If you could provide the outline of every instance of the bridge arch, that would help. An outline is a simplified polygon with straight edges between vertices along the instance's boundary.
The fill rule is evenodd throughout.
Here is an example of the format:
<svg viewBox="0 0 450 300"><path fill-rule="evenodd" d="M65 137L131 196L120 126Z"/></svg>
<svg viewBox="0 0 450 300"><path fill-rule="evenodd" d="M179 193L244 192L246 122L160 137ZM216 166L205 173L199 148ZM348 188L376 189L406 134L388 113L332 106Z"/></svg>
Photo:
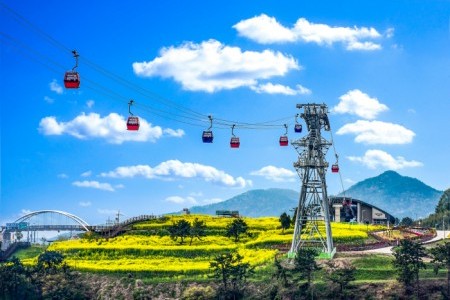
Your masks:
<svg viewBox="0 0 450 300"><path fill-rule="evenodd" d="M87 231L90 231L88 227L90 226L88 223L79 217L75 215L71 214L67 212L55 210L39 210L41 211L37 211L29 213L21 217L14 222L15 223L25 222L27 220L38 215L50 213L53 213L62 215L71 219L77 223Z"/></svg>

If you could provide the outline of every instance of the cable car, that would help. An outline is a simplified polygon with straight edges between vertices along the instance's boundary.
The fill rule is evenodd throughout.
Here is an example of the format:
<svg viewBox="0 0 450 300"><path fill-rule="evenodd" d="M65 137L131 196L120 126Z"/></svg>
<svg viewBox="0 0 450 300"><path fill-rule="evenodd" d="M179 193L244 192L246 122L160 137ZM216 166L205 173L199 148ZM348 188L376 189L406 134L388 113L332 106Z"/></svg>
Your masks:
<svg viewBox="0 0 450 300"><path fill-rule="evenodd" d="M288 139L287 135L288 131L288 128L286 124L284 124L284 126L286 130L285 134L281 136L280 137L279 142L280 146L288 146Z"/></svg>
<svg viewBox="0 0 450 300"><path fill-rule="evenodd" d="M202 139L203 143L212 143L213 141L213 132L210 130L206 130L208 131L203 131Z"/></svg>
<svg viewBox="0 0 450 300"><path fill-rule="evenodd" d="M331 168L332 173L337 173L339 172L339 168L338 164L333 164Z"/></svg>
<svg viewBox="0 0 450 300"><path fill-rule="evenodd" d="M212 125L212 116L210 115L209 114L208 118L210 122L210 126L207 130L203 131L202 138L203 143L212 143L213 141L213 132L211 131Z"/></svg>
<svg viewBox="0 0 450 300"><path fill-rule="evenodd" d="M64 84L65 88L71 89L75 88L79 88L80 84L80 78L79 74L75 70L78 66L78 59L79 55L76 50L73 50L72 52L76 62L74 67L73 67L71 71L67 71L64 76Z"/></svg>
<svg viewBox="0 0 450 300"><path fill-rule="evenodd" d="M134 131L135 131L139 130L139 126L140 126L139 122L139 118L135 116L129 116L127 122L127 130Z"/></svg>
<svg viewBox="0 0 450 300"><path fill-rule="evenodd" d="M230 144L231 148L239 148L240 144L240 140L239 137L232 137L230 141Z"/></svg>
<svg viewBox="0 0 450 300"><path fill-rule="evenodd" d="M128 102L129 108L129 114L130 114L127 120L127 130L134 131L135 131L139 130L140 122L139 124L139 119L136 115L135 117L131 111L131 105L133 105L134 100L130 100L129 104Z"/></svg>
<svg viewBox="0 0 450 300"><path fill-rule="evenodd" d="M230 142L231 149L232 148L239 148L240 144L240 141L238 136L237 138L234 134L235 123L234 125L233 123L232 128L232 134L231 132L232 136Z"/></svg>
<svg viewBox="0 0 450 300"><path fill-rule="evenodd" d="M79 88L80 84L80 77L78 73L79 72L72 71L68 71L65 73L64 80L64 84L65 88L71 89L74 88Z"/></svg>
<svg viewBox="0 0 450 300"><path fill-rule="evenodd" d="M280 147L281 146L288 146L288 137L286 136L281 136L279 140Z"/></svg>
<svg viewBox="0 0 450 300"><path fill-rule="evenodd" d="M295 124L294 129L295 132L297 133L301 133L302 131L302 125L300 124Z"/></svg>

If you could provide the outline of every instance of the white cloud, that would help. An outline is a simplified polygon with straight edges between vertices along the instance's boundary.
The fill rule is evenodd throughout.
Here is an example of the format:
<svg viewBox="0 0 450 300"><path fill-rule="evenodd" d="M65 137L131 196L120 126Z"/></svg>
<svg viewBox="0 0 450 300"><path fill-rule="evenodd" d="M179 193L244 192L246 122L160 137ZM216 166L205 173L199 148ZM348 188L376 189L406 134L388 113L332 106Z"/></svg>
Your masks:
<svg viewBox="0 0 450 300"><path fill-rule="evenodd" d="M50 97L46 96L44 96L44 101L50 104L54 103L54 99Z"/></svg>
<svg viewBox="0 0 450 300"><path fill-rule="evenodd" d="M20 217L27 215L31 213L32 213L32 211L28 209L22 209L19 215L20 215Z"/></svg>
<svg viewBox="0 0 450 300"><path fill-rule="evenodd" d="M205 199L201 201L203 205L204 204L211 204L218 203L223 201L223 199L219 198L212 198L208 199Z"/></svg>
<svg viewBox="0 0 450 300"><path fill-rule="evenodd" d="M84 172L79 176L84 177L90 177L92 175L92 171L89 170L89 171Z"/></svg>
<svg viewBox="0 0 450 300"><path fill-rule="evenodd" d="M342 43L347 50L364 50L369 51L381 49L381 45L373 42L372 40L381 38L382 36L375 28L359 27L334 27L324 24L315 24L310 22L304 18L299 18L296 23L292 28L287 28L282 25L274 18L261 13L261 15L241 21L233 26L237 31L239 35L243 36L262 44L284 43L300 41L310 43L315 43L319 45L331 45L335 43ZM388 38L393 35L385 34ZM388 30L393 33L393 28Z"/></svg>
<svg viewBox="0 0 450 300"><path fill-rule="evenodd" d="M93 204L89 201L80 201L79 204L81 207L88 207L92 205Z"/></svg>
<svg viewBox="0 0 450 300"><path fill-rule="evenodd" d="M72 182L72 185L79 187L92 188L101 190L110 191L112 192L116 190L108 183L101 183L97 181L74 181L76 182Z"/></svg>
<svg viewBox="0 0 450 300"><path fill-rule="evenodd" d="M69 176L68 175L64 173L61 173L57 175L57 177L63 179L67 179Z"/></svg>
<svg viewBox="0 0 450 300"><path fill-rule="evenodd" d="M358 183L354 180L349 178L345 178L347 179L344 179L344 182L348 184L352 185L356 183Z"/></svg>
<svg viewBox="0 0 450 300"><path fill-rule="evenodd" d="M194 197L189 197L191 196L186 197L174 196L170 196L165 199L166 201L178 204L197 204L197 202Z"/></svg>
<svg viewBox="0 0 450 300"><path fill-rule="evenodd" d="M287 181L291 182L295 180L294 177L296 177L296 173L287 169L283 168L279 168L274 166L269 165L264 167L259 170L251 172L250 174L256 176L261 176L267 179L272 181L279 182Z"/></svg>
<svg viewBox="0 0 450 300"><path fill-rule="evenodd" d="M169 129L164 129L163 132L167 135L173 137L183 137L185 133L182 129L172 130L174 129L167 128Z"/></svg>
<svg viewBox="0 0 450 300"><path fill-rule="evenodd" d="M121 178L132 178L137 176L141 176L149 179L177 177L180 178L201 178L207 182L211 182L220 185L230 187L237 187L242 188L247 186L251 186L252 182L241 177L234 177L224 172L213 167L196 163L184 162L177 160L169 160L159 164L155 167L144 165L127 166L119 167L112 171L106 173L102 173L100 176L104 177Z"/></svg>
<svg viewBox="0 0 450 300"><path fill-rule="evenodd" d="M95 103L94 100L89 100L86 102L86 106L89 108L92 108L93 107Z"/></svg>
<svg viewBox="0 0 450 300"><path fill-rule="evenodd" d="M258 93L276 94L291 95L289 96L300 95L307 95L311 94L311 90L308 89L300 85L296 85L296 89L293 89L287 86L286 86L279 84L265 83L267 84L262 84L255 86L253 86L249 87L253 90Z"/></svg>
<svg viewBox="0 0 450 300"><path fill-rule="evenodd" d="M293 42L297 40L297 38L292 30L285 27L280 24L274 17L270 17L264 14L259 15L261 16L254 17L249 19L243 20L233 26L233 28L237 30L239 35L243 36L256 41L263 44L280 43Z"/></svg>
<svg viewBox="0 0 450 300"><path fill-rule="evenodd" d="M116 215L117 211L112 209L98 209L97 212L101 214L108 215Z"/></svg>
<svg viewBox="0 0 450 300"><path fill-rule="evenodd" d="M363 157L350 156L346 157L351 161L359 162L360 163L371 169L375 169L378 167L383 167L389 169L396 170L405 168L410 167L419 167L424 165L420 162L412 160L413 161L407 161L404 157L400 156L394 157L388 153L384 151L380 150L367 150Z"/></svg>
<svg viewBox="0 0 450 300"><path fill-rule="evenodd" d="M339 135L348 134L352 134L356 135L355 142L369 144L404 144L411 143L415 134L414 132L400 125L381 121L375 121L359 120L354 123L347 124L340 128L336 133Z"/></svg>
<svg viewBox="0 0 450 300"><path fill-rule="evenodd" d="M179 137L183 135L184 131L180 129L175 130L171 129L163 129L158 126L153 126L144 119L140 117L140 127L138 131L132 132L126 130L126 121L123 116L113 113L103 117L96 113L91 113L87 114L84 113L67 122L58 122L54 116L46 117L40 120L39 131L45 135L58 135L67 134L75 137L79 139L84 139L99 138L104 139L110 143L117 144L121 144L127 141L144 142L149 141L154 142L164 135L174 137Z"/></svg>
<svg viewBox="0 0 450 300"><path fill-rule="evenodd" d="M258 80L271 78L275 76L282 76L292 69L301 69L293 57L269 50L265 50L261 52L251 51L243 51L239 48L224 45L218 41L212 39L198 44L191 42L187 42L178 47L171 46L160 51L160 56L149 62L133 62L133 68L136 75L145 77L160 76L164 78L172 78L181 84L185 90L213 92L225 89L232 89L245 86L255 86Z"/></svg>
<svg viewBox="0 0 450 300"><path fill-rule="evenodd" d="M63 88L58 82L55 78L52 82L50 82L49 86L51 91L52 91L58 94L63 94Z"/></svg>
<svg viewBox="0 0 450 300"><path fill-rule="evenodd" d="M379 113L380 113L389 109L385 104L380 103L377 98L373 98L357 89L349 91L345 94L339 97L340 101L333 109L333 112L342 114L347 113L351 114L356 115L365 119L375 119Z"/></svg>

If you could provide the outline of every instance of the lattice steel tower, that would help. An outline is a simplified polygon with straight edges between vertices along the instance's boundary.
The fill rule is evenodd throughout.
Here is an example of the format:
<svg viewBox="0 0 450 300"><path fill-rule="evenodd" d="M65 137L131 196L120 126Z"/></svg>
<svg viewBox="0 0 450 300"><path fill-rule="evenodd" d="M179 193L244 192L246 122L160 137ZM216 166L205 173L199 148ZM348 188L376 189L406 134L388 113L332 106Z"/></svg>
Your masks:
<svg viewBox="0 0 450 300"><path fill-rule="evenodd" d="M291 248L289 252L289 257L294 257L298 250L304 247L309 247L320 248L324 256L332 258L334 251L330 222L330 218L326 180L326 172L329 165L325 157L328 150L332 143L328 141L321 136L321 130L330 131L330 126L328 116L328 107L324 104L297 104L296 108L305 110L300 115L305 121L307 126L308 132L306 136L291 143L299 154L298 161L293 164L300 177L302 185L297 210L294 233ZM326 237L318 230L324 223Z"/></svg>

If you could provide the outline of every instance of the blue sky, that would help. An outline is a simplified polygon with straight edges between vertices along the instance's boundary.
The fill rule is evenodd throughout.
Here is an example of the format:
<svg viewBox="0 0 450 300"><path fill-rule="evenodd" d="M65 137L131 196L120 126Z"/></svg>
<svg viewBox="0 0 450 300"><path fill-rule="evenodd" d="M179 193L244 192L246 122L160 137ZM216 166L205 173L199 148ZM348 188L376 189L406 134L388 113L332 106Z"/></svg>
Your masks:
<svg viewBox="0 0 450 300"><path fill-rule="evenodd" d="M1 186L0 218L2 225L29 211L55 209L70 212L93 224L103 223L118 210L127 218L141 214L160 214L224 200L248 190L273 187L300 190L300 181L292 165L298 156L293 147L279 147L278 138L286 132L282 124L288 124L289 140L304 136L293 132L297 103L326 103L330 109L329 117L343 181L345 187L389 169L419 179L440 191L450 186L448 173L450 69L450 1L402 1L235 1L133 1L129 3L105 1L48 1L40 2L6 1L1 3ZM78 70L82 83L78 90L64 89L63 74L74 66L73 48L80 54ZM131 111L142 120L139 132L126 131L129 99L136 101ZM201 132L209 127L208 114L213 116L214 144L202 144ZM330 195L341 192L340 177L330 172L326 175ZM242 141L239 149L230 149L231 124L237 124L234 132ZM330 164L335 162L332 149L327 157Z"/></svg>

